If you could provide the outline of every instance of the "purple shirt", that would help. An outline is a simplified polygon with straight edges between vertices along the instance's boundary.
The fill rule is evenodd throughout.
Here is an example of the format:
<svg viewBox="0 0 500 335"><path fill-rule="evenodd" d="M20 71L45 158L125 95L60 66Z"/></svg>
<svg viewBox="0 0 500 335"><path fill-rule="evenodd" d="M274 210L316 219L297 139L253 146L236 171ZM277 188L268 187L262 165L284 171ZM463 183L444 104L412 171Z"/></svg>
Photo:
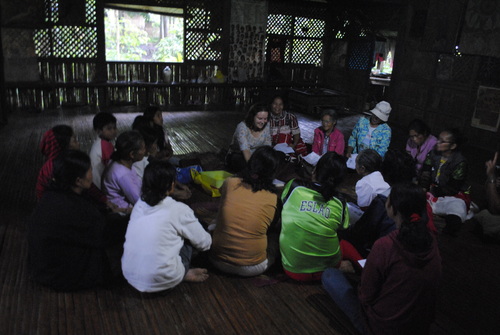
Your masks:
<svg viewBox="0 0 500 335"><path fill-rule="evenodd" d="M410 154L416 161L416 166L417 174L420 174L423 164L428 153L434 148L437 143L436 137L432 135L429 135L424 143L418 148L414 141L408 139L406 147L406 151L410 153Z"/></svg>
<svg viewBox="0 0 500 335"><path fill-rule="evenodd" d="M130 169L119 163L113 161L109 167L104 171L102 183L102 190L107 196L109 201L115 204L120 208L126 208L131 207L139 200L142 182L134 169Z"/></svg>

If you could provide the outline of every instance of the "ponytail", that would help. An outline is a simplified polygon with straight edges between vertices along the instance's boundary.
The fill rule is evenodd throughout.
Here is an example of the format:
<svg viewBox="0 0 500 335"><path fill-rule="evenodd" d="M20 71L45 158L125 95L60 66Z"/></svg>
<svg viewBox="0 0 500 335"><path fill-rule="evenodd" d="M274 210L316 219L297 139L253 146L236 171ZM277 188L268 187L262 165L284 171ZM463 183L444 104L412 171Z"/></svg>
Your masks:
<svg viewBox="0 0 500 335"><path fill-rule="evenodd" d="M393 210L395 215L400 214L402 221L397 238L406 250L413 253L423 252L429 250L432 244L432 237L427 227L428 218L427 213L427 203L426 196L423 190L416 185L409 183L404 184L397 184L392 187L388 200Z"/></svg>

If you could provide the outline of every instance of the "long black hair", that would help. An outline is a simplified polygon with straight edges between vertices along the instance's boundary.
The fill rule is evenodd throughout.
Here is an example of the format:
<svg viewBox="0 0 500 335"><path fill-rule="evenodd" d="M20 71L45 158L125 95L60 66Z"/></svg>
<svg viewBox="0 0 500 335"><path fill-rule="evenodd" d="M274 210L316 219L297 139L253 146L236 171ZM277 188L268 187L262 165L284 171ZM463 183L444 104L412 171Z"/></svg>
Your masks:
<svg viewBox="0 0 500 335"><path fill-rule="evenodd" d="M416 166L415 159L407 152L403 150L399 149L389 149L386 153L383 160L380 171L382 174L385 181L390 185L398 183L402 183L411 182L416 176Z"/></svg>
<svg viewBox="0 0 500 335"><path fill-rule="evenodd" d="M359 153L356 159L356 162L358 166L363 167L366 169L365 170L368 174L380 170L382 163L383 160L379 153L373 149L365 149Z"/></svg>
<svg viewBox="0 0 500 335"><path fill-rule="evenodd" d="M52 130L55 138L61 149L62 150L64 150L68 149L71 139L74 134L73 130L70 126L66 125L57 125L52 128Z"/></svg>
<svg viewBox="0 0 500 335"><path fill-rule="evenodd" d="M130 160L130 153L135 152L140 150L144 141L143 137L137 130L133 130L123 132L119 135L116 141L115 148L117 149L113 153L111 157L112 161L118 161L122 159L125 160Z"/></svg>
<svg viewBox="0 0 500 335"><path fill-rule="evenodd" d="M345 158L334 152L328 152L321 157L316 166L314 172L314 180L320 184L319 190L325 201L329 201L331 197L338 195L337 188L339 184L343 181L347 168Z"/></svg>
<svg viewBox="0 0 500 335"><path fill-rule="evenodd" d="M240 174L241 179L242 177L243 182L248 184L252 187L252 191L255 192L262 190L267 190L276 193L276 188L273 183L276 173L277 168L279 167L280 161L279 155L271 146L261 146L255 150L249 160L245 169Z"/></svg>
<svg viewBox="0 0 500 335"><path fill-rule="evenodd" d="M388 201L395 215L401 214L402 221L397 238L407 251L415 253L424 252L430 249L432 242L432 237L427 226L428 219L427 212L427 202L425 193L420 186L410 183L401 183L393 186L389 196Z"/></svg>
<svg viewBox="0 0 500 335"><path fill-rule="evenodd" d="M409 123L408 127L408 131L414 130L417 134L420 134L425 136L429 136L431 132L430 128L425 122L420 119L414 119Z"/></svg>
<svg viewBox="0 0 500 335"><path fill-rule="evenodd" d="M176 179L176 170L171 164L166 161L154 161L146 166L144 173L141 191L142 191L141 198L146 203L151 206L155 206L167 196L167 191L169 191L173 183Z"/></svg>
<svg viewBox="0 0 500 335"><path fill-rule="evenodd" d="M54 160L52 181L50 185L50 188L59 190L68 191L76 185L77 178L83 178L91 167L90 157L84 152L77 150L67 150L60 155Z"/></svg>

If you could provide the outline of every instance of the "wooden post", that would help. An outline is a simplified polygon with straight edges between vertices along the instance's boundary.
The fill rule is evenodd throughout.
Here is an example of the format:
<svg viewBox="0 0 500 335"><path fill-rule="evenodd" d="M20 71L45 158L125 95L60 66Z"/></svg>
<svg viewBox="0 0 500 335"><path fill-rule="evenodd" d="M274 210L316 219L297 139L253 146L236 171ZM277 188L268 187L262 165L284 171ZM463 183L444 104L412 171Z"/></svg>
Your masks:
<svg viewBox="0 0 500 335"><path fill-rule="evenodd" d="M3 53L2 32L2 28L0 24L0 124L7 124L7 108L6 93L6 89L4 71L4 58ZM0 18L2 14L1 2L0 3Z"/></svg>

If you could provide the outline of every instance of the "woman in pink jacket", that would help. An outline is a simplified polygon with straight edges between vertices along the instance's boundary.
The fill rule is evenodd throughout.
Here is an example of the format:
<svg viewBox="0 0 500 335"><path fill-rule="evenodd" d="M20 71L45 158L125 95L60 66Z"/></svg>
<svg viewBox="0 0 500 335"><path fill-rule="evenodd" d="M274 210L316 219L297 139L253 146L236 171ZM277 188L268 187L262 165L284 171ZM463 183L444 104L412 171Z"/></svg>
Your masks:
<svg viewBox="0 0 500 335"><path fill-rule="evenodd" d="M339 130L335 128L337 121L337 114L332 110L326 110L321 117L322 126L315 129L314 134L314 138L312 146L312 151L321 156L322 155L328 152L333 151L340 155L344 156L345 143L343 134Z"/></svg>

